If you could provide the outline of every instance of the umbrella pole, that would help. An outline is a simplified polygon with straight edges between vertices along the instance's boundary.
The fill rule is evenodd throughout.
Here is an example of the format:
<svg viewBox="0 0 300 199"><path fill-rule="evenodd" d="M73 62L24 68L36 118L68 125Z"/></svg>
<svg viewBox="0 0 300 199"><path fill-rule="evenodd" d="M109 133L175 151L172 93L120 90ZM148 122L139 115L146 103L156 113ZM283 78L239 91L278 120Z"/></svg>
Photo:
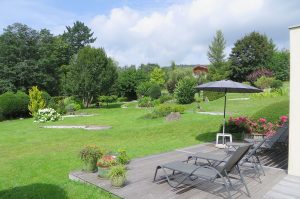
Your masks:
<svg viewBox="0 0 300 199"><path fill-rule="evenodd" d="M227 89L225 92L224 107L223 123L223 137L222 135L223 139L223 144L225 144L224 139L225 130L226 118L226 111L227 97Z"/></svg>

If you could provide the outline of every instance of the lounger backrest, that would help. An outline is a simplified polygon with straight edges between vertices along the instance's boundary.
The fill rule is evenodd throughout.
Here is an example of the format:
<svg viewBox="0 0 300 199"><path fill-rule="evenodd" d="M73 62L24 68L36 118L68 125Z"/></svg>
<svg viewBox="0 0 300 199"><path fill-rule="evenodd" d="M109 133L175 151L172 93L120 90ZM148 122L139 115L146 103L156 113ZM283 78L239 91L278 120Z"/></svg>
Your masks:
<svg viewBox="0 0 300 199"><path fill-rule="evenodd" d="M288 130L288 126L282 126L284 127L279 127L276 132L273 136L267 138L267 139L262 147L264 148L268 148L268 149L272 148L272 147L279 139L285 132L286 134Z"/></svg>
<svg viewBox="0 0 300 199"><path fill-rule="evenodd" d="M234 167L234 166L238 164L238 163L244 156L248 151L249 149L252 145L253 144L246 144L242 146L241 146L233 153L229 159L225 164L223 168L220 172L224 172L224 170L229 173Z"/></svg>
<svg viewBox="0 0 300 199"><path fill-rule="evenodd" d="M288 123L284 124L286 125L286 129L283 134L282 134L278 140L278 142L285 143L287 141L289 134L289 128Z"/></svg>
<svg viewBox="0 0 300 199"><path fill-rule="evenodd" d="M264 138L264 139L259 142L259 143L253 145L255 146L251 149L249 151L247 155L249 157L250 157L255 154L258 149L264 144L267 139L268 138Z"/></svg>

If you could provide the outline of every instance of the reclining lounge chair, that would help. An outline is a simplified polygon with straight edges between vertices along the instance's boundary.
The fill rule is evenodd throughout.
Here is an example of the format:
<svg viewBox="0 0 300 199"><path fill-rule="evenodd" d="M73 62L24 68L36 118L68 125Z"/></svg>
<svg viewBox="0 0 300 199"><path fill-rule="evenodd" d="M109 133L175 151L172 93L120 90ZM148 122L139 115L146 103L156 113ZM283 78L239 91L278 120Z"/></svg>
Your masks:
<svg viewBox="0 0 300 199"><path fill-rule="evenodd" d="M221 179L222 182L228 194L229 198L232 198L229 188L232 187L232 184L229 177L229 173L236 169L240 177L240 179L243 184L244 185L248 195L250 198L250 193L245 182L240 170L238 163L244 156L248 151L251 145L242 145L230 156L229 160L223 161L224 164L220 164L216 167L206 165L204 166L199 166L194 164L190 164L186 162L177 161L157 166L154 176L153 182L155 183L158 170L162 169L164 173L164 176L171 187L175 188L182 184L187 180L191 180L200 179L209 181L213 182L217 179ZM176 172L184 176L176 182L171 181L170 177L176 177ZM170 176L167 172L167 170L173 171Z"/></svg>

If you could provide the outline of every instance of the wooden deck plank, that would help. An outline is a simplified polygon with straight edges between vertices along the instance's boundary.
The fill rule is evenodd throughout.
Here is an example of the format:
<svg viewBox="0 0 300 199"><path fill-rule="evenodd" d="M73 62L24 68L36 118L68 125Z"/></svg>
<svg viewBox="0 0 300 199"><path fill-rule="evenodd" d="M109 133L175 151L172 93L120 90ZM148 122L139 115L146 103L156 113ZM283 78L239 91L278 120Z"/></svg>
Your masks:
<svg viewBox="0 0 300 199"><path fill-rule="evenodd" d="M279 199L283 198L284 199L295 199L300 198L300 177L297 177L288 175L288 176L285 177L268 192L264 197L264 198L269 199Z"/></svg>

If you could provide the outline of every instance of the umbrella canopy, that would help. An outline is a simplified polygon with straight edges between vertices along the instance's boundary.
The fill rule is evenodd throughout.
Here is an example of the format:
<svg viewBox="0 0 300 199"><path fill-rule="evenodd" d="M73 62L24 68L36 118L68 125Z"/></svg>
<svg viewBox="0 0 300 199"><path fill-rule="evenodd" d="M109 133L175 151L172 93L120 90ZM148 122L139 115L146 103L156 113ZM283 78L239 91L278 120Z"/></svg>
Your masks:
<svg viewBox="0 0 300 199"><path fill-rule="evenodd" d="M226 105L227 101L226 96L227 98L227 93L255 93L262 92L262 90L248 85L236 82L229 80L222 80L220 81L216 81L207 83L200 85L199 85L195 88L201 90L205 91L222 92L226 93L225 94L224 108L223 127L223 135L225 134L226 110ZM224 143L224 135L223 137L223 145Z"/></svg>
<svg viewBox="0 0 300 199"><path fill-rule="evenodd" d="M196 89L208 91L219 92L238 93L255 93L262 92L262 90L249 85L244 84L236 82L229 80L222 80L220 81L216 81L203 84L196 87Z"/></svg>

